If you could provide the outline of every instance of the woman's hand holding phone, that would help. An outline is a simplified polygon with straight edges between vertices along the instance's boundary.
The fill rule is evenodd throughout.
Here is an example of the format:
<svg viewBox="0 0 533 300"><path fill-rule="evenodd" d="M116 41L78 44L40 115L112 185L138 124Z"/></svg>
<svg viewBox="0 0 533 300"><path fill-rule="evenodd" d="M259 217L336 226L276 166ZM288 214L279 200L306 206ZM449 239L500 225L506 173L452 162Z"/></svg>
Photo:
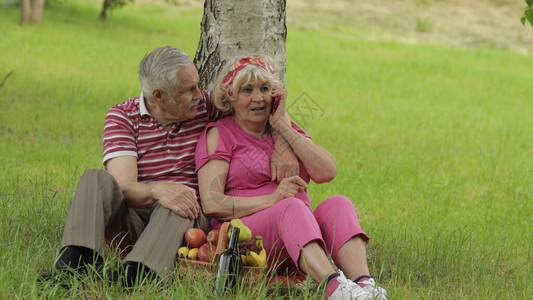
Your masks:
<svg viewBox="0 0 533 300"><path fill-rule="evenodd" d="M270 125L276 130L280 131L287 127L287 126L291 126L290 118L286 110L286 104L287 92L285 89L278 87L274 87L272 90L272 111L269 120ZM277 97L278 101L275 100Z"/></svg>
<svg viewBox="0 0 533 300"><path fill-rule="evenodd" d="M279 97L277 96L273 97L272 98L272 105L271 114L274 115L279 105Z"/></svg>

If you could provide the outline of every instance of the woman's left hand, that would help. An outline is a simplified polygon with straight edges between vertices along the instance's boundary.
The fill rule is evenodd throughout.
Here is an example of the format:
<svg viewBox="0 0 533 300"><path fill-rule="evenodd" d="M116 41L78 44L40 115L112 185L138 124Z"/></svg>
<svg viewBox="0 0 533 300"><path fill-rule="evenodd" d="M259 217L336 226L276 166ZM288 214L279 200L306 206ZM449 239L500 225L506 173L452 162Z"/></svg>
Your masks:
<svg viewBox="0 0 533 300"><path fill-rule="evenodd" d="M308 186L306 182L300 177L298 175L292 176L284 179L280 182L277 188L273 194L274 202L290 197L294 197L300 192L307 190Z"/></svg>
<svg viewBox="0 0 533 300"><path fill-rule="evenodd" d="M272 97L279 97L279 104L274 114L271 114L269 118L269 123L274 129L278 131L287 130L291 125L289 114L287 113L286 108L287 91L285 89L275 86L272 90Z"/></svg>

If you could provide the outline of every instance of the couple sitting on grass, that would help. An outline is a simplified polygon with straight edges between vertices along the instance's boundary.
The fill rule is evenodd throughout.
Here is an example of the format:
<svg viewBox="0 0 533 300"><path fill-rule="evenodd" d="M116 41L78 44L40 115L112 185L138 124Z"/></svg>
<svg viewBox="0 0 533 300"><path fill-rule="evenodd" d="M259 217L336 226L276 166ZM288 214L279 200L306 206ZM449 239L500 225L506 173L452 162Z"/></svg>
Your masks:
<svg viewBox="0 0 533 300"><path fill-rule="evenodd" d="M43 275L41 279L61 283L65 276L94 267L104 281L131 286L160 277L166 277L174 271L177 250L182 243L184 232L197 221L205 231L210 226L218 229L223 221L239 218L256 234L263 236L264 246L270 257L269 265L304 273L316 281L325 284L328 299L386 299L386 293L369 275L364 242L369 240L361 228L352 202L344 196L333 196L324 200L313 212L307 188L310 179L318 183L331 181L336 175L335 158L326 150L314 144L308 135L290 120L285 108L287 92L280 87L273 64L267 58L243 56L235 58L226 65L216 82L215 93L198 89L199 75L189 57L179 49L168 46L154 49L140 62L139 73L142 95L112 107L107 114L104 131L103 160L106 170L87 170L82 177L68 214L59 257L51 273ZM125 250L122 264L102 272L103 259L107 245L106 240ZM272 97L279 97L279 108L272 114ZM328 255L332 258L335 266L331 265ZM211 218L210 225L204 214Z"/></svg>

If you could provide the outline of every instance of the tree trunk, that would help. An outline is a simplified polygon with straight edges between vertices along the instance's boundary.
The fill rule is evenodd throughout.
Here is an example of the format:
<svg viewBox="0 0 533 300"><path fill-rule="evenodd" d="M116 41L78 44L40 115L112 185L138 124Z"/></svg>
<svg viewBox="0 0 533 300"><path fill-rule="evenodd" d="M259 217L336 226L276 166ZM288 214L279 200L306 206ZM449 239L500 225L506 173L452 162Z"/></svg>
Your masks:
<svg viewBox="0 0 533 300"><path fill-rule="evenodd" d="M200 89L213 89L215 80L218 73L228 60L238 55L248 54L257 55L266 55L271 58L278 67L278 72L281 83L284 87L285 77L286 53L286 0L250 0L246 1L236 0L206 0L204 6L204 15L201 25L202 31L194 62L199 71L200 79Z"/></svg>
<svg viewBox="0 0 533 300"><path fill-rule="evenodd" d="M39 24L40 24L42 20L42 16L44 8L45 0L32 0L31 2L32 6L31 11L31 18L32 22Z"/></svg>
<svg viewBox="0 0 533 300"><path fill-rule="evenodd" d="M102 9L101 13L99 17L99 19L104 21L108 18L107 17L106 13L110 5L111 1L112 0L104 0Z"/></svg>
<svg viewBox="0 0 533 300"><path fill-rule="evenodd" d="M42 20L42 16L44 8L45 0L21 0L21 25L29 21L35 23L40 24Z"/></svg>
<svg viewBox="0 0 533 300"><path fill-rule="evenodd" d="M21 25L29 21L30 20L31 12L31 0L21 0L21 19L20 23Z"/></svg>

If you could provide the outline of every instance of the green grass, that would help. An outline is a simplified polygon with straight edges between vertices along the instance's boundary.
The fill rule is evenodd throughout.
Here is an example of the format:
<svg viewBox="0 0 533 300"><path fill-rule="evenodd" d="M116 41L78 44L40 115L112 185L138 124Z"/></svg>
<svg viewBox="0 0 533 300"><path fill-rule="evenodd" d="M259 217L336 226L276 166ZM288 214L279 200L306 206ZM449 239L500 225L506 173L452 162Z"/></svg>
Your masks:
<svg viewBox="0 0 533 300"><path fill-rule="evenodd" d="M338 177L331 183L311 186L313 206L331 194L345 194L353 200L364 228L371 237L368 249L371 272L388 291L391 299L533 299L532 245L533 241L533 134L531 69L533 58L499 50L452 48L350 39L324 32L289 28L287 46L287 88L292 106L290 112L313 137L315 142L330 150L337 157ZM101 142L104 116L110 106L140 93L136 70L141 57L155 47L168 44L179 46L193 57L198 42L202 10L184 7L146 6L137 5L114 11L106 23L98 21L99 3L71 1L64 3L51 3L46 9L42 26L18 26L19 7L2 6L0 10L0 79L10 71L15 70L0 92L0 298L84 297L89 298L155 297L168 298L210 298L213 294L201 284L210 277L200 274L176 275L177 281L125 292L119 287L103 288L86 278L76 280L74 289L46 288L40 291L34 280L42 270L50 268L60 242L63 224L79 177L86 168L101 168ZM267 297L267 289L261 285L241 287L240 297L258 299ZM303 98L312 99L323 114L310 115L304 120L295 109L303 108ZM287 292L288 298L322 297L320 292L300 292L275 291L270 297L279 297Z"/></svg>

